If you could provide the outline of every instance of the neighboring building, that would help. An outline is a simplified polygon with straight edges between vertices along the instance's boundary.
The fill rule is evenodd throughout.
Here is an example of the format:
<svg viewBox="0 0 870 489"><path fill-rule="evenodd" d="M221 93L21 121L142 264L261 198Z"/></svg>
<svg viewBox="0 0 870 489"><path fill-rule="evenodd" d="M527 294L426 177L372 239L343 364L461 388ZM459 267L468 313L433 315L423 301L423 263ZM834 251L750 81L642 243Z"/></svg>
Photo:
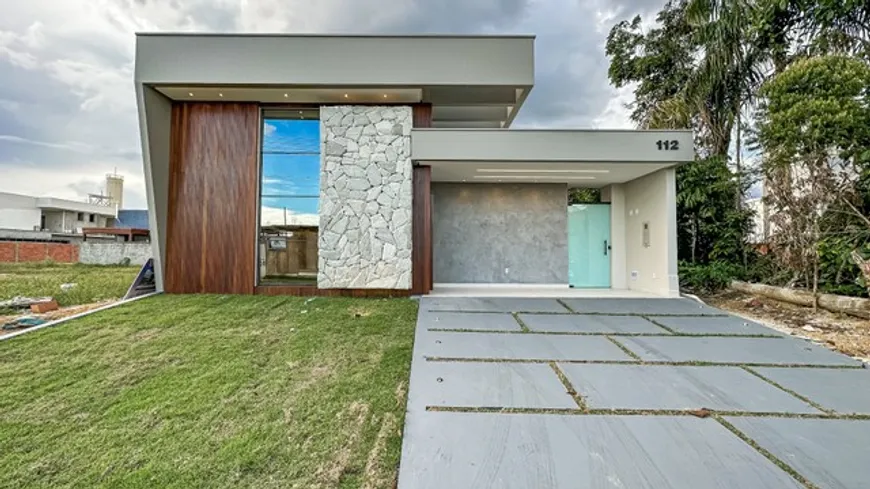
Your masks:
<svg viewBox="0 0 870 489"><path fill-rule="evenodd" d="M137 36L135 76L157 287L171 293L228 293L374 295L426 294L442 283L535 284L626 289L664 296L678 296L675 167L694 158L690 131L567 130L509 130L534 84L534 36L372 36L141 34ZM567 191L574 187L601 188L603 204L567 206Z"/></svg>
<svg viewBox="0 0 870 489"><path fill-rule="evenodd" d="M0 229L24 231L44 231L52 233L58 233L81 234L83 228L90 227L107 227L115 217L117 212L115 206L107 206L50 197L37 197L0 192Z"/></svg>

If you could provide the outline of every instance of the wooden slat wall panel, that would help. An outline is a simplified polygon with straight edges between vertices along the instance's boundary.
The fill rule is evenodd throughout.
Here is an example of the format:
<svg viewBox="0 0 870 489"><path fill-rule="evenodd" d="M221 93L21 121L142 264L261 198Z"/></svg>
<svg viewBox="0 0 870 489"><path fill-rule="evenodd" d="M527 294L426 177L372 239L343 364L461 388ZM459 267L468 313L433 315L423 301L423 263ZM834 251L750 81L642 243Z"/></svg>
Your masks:
<svg viewBox="0 0 870 489"><path fill-rule="evenodd" d="M433 287L433 275L432 270L433 264L431 222L431 167L418 166L414 168L413 177L412 242L412 294L425 294L431 291ZM432 104L415 104L412 108L413 128L427 128L432 126Z"/></svg>
<svg viewBox="0 0 870 489"><path fill-rule="evenodd" d="M173 105L167 245L164 286L168 293L220 293L253 294L254 280L257 199L259 108L257 104L226 103L178 103Z"/></svg>
<svg viewBox="0 0 870 489"><path fill-rule="evenodd" d="M432 126L432 104L416 104L412 106L412 125L416 128L428 128Z"/></svg>
<svg viewBox="0 0 870 489"><path fill-rule="evenodd" d="M432 259L431 212L431 167L425 166L418 166L413 169L412 236L412 293L417 294L425 294L432 290Z"/></svg>
<svg viewBox="0 0 870 489"><path fill-rule="evenodd" d="M314 296L333 297L358 297L362 298L369 297L375 298L390 297L406 297L411 295L412 291L408 290L392 289L321 289L311 286L264 285L256 287L256 293L262 295Z"/></svg>

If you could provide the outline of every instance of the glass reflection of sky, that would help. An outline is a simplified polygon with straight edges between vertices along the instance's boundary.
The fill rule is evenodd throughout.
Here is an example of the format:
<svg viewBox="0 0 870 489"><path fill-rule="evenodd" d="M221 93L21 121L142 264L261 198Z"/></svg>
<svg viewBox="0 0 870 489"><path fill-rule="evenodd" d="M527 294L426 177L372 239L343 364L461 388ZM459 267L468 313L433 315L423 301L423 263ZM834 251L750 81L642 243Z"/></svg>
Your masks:
<svg viewBox="0 0 870 489"><path fill-rule="evenodd" d="M288 214L305 215L299 217L306 222L317 216L317 211L320 180L320 141L318 120L305 120L265 119L263 133L262 209L261 214L263 224L282 224L285 207Z"/></svg>

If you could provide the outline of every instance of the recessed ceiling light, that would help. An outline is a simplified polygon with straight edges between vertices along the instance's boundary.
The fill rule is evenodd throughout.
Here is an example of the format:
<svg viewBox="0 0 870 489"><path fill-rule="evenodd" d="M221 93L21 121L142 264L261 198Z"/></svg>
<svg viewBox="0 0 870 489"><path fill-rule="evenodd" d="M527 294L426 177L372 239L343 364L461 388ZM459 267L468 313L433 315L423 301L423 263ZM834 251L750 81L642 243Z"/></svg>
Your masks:
<svg viewBox="0 0 870 489"><path fill-rule="evenodd" d="M383 94L383 98L387 98L389 96L387 94Z"/></svg>
<svg viewBox="0 0 870 489"><path fill-rule="evenodd" d="M193 92L189 92L189 96L192 97L194 96L194 93Z"/></svg>
<svg viewBox="0 0 870 489"><path fill-rule="evenodd" d="M346 92L344 95L344 98L348 98L348 94Z"/></svg>
<svg viewBox="0 0 870 489"><path fill-rule="evenodd" d="M483 173L609 173L609 170L589 169L567 169L563 170L551 169L504 169L480 168L476 172Z"/></svg>
<svg viewBox="0 0 870 489"><path fill-rule="evenodd" d="M300 109L299 114L303 114L303 111L301 110Z"/></svg>
<svg viewBox="0 0 870 489"><path fill-rule="evenodd" d="M219 95L218 93L219 97L223 97L223 93L219 93Z"/></svg>
<svg viewBox="0 0 870 489"><path fill-rule="evenodd" d="M526 175L475 175L474 179L500 179L519 179L523 180L527 179L548 180L564 181L565 180L593 180L597 177L589 176L574 176L566 175L562 176L544 175L524 176Z"/></svg>
<svg viewBox="0 0 870 489"><path fill-rule="evenodd" d="M287 98L289 96L288 93L284 93L284 97Z"/></svg>

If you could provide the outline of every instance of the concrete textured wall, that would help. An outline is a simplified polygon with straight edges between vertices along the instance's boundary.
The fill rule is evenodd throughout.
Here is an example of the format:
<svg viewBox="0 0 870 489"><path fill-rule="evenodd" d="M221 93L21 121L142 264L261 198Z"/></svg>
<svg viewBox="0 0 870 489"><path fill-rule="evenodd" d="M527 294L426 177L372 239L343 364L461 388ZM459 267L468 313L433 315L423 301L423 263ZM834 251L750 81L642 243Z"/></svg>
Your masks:
<svg viewBox="0 0 870 489"><path fill-rule="evenodd" d="M411 285L411 231L412 191L410 150L411 108L398 106L326 106L321 108L321 183L319 208L320 228L319 236L318 288L354 288L409 289Z"/></svg>
<svg viewBox="0 0 870 489"><path fill-rule="evenodd" d="M626 265L628 276L627 284L629 289L643 291L665 296L679 295L676 250L676 209L674 169L664 169L623 184L625 196L625 235ZM649 223L649 246L643 244L643 223Z"/></svg>
<svg viewBox="0 0 870 489"><path fill-rule="evenodd" d="M105 243L95 243L87 241L79 245L79 263L106 265L117 264L127 259L134 265L143 265L148 259L152 257L152 248L151 243L143 242Z"/></svg>
<svg viewBox="0 0 870 489"><path fill-rule="evenodd" d="M479 184L433 183L433 225L434 279L436 283L531 283L568 284L567 211L567 184Z"/></svg>

